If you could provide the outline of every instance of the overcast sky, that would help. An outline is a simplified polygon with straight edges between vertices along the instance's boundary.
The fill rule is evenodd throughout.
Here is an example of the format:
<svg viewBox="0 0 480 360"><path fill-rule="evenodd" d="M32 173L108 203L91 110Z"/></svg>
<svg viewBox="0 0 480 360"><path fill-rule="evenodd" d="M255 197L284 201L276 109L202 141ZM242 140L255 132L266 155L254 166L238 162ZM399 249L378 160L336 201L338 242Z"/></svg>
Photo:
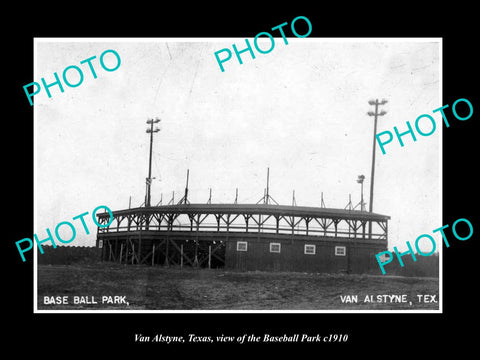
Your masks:
<svg viewBox="0 0 480 360"><path fill-rule="evenodd" d="M365 174L364 197L368 203L372 152L373 118L366 114L374 108L367 103L374 98L389 100L382 109L388 113L379 119L377 132L392 130L394 125L406 131L405 121L413 123L420 114L431 114L437 121L437 131L430 137L417 136L417 143L405 136L405 147L401 148L396 140L386 147L387 154L383 156L377 145L377 154L373 211L391 216L389 227L389 248L406 249L405 241L413 243L418 236L441 226L441 119L431 111L441 106L441 48L439 39L354 39L288 38L288 46L278 37L273 51L264 55L255 52L255 60L247 53L242 54L243 66L234 57L224 64L225 72L221 72L213 52L236 44L241 50L246 39L36 39L36 67L33 81L53 82L54 71L61 77L64 68L70 65L80 66L84 71L84 82L76 88L65 87L64 94L56 86L51 88L52 98L48 98L44 90L34 98L36 150L35 230L41 240L46 237L45 228L53 230L57 224L101 205L117 210L127 208L132 196L132 207L142 204L145 194L145 178L148 174L149 135L145 131L147 118L161 117L160 130L154 137L152 204L157 204L162 192L164 203L170 200L174 190L177 201L183 194L187 169L190 169L189 200L193 203L206 203L212 187L212 203L233 203L237 187L240 203L255 203L263 196L268 166L270 170L270 194L280 204L291 204L294 189L297 205L320 206L321 191L327 207L344 208L351 193L354 206L360 201L360 186L356 181L358 175ZM106 72L101 68L98 57L107 49L114 49L121 56L121 65L116 71ZM88 237L77 219L77 238L71 245L95 245L96 229L90 217L85 219L91 233ZM98 78L93 79L87 65L79 62L95 55L94 65ZM115 64L113 56L106 56L104 61Z"/></svg>

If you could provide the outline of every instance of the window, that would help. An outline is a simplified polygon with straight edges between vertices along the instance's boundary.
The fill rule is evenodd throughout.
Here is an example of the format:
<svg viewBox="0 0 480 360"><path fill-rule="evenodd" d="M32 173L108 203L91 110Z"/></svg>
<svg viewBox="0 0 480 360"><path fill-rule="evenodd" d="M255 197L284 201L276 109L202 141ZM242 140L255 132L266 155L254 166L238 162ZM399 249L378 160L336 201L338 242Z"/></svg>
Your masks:
<svg viewBox="0 0 480 360"><path fill-rule="evenodd" d="M338 256L345 256L346 254L346 247L344 246L335 246L335 255Z"/></svg>
<svg viewBox="0 0 480 360"><path fill-rule="evenodd" d="M270 252L273 253L280 253L281 251L281 244L279 243L270 243Z"/></svg>
<svg viewBox="0 0 480 360"><path fill-rule="evenodd" d="M98 247L99 248L103 248L103 240L99 240Z"/></svg>
<svg viewBox="0 0 480 360"><path fill-rule="evenodd" d="M316 245L312 245L306 244L304 246L304 254L311 255L315 255L316 251Z"/></svg>
<svg viewBox="0 0 480 360"><path fill-rule="evenodd" d="M248 245L249 244L245 241L237 241L237 246L236 250L239 251L247 251Z"/></svg>

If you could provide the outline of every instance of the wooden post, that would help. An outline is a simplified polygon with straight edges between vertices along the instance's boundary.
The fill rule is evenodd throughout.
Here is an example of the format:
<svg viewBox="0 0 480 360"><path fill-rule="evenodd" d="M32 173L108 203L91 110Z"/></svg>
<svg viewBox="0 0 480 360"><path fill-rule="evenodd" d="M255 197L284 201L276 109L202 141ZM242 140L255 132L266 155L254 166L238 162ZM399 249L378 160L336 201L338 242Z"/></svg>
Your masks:
<svg viewBox="0 0 480 360"><path fill-rule="evenodd" d="M167 267L169 266L168 256L169 256L168 252L169 248L169 238L167 235L166 244L165 259L164 266Z"/></svg>
<svg viewBox="0 0 480 360"><path fill-rule="evenodd" d="M118 244L119 240L118 239L118 235L115 240L114 252L115 258L114 256L114 261L116 261L116 257L118 254Z"/></svg>
<svg viewBox="0 0 480 360"><path fill-rule="evenodd" d="M195 250L194 261L193 263L194 267L198 267L199 263L198 265L198 241L197 239L195 242ZM198 239L198 235L197 238Z"/></svg>
<svg viewBox="0 0 480 360"><path fill-rule="evenodd" d="M181 244L180 248L181 248L180 250L181 254L180 263L180 267L183 268L183 244Z"/></svg>
<svg viewBox="0 0 480 360"><path fill-rule="evenodd" d="M209 270L211 267L211 245L209 245L209 250L208 265Z"/></svg>
<svg viewBox="0 0 480 360"><path fill-rule="evenodd" d="M155 244L153 244L152 255L152 266L154 266L155 251Z"/></svg>
<svg viewBox="0 0 480 360"><path fill-rule="evenodd" d="M104 242L102 247L101 250L101 254L100 259L101 257L101 261L102 263L105 259L104 260L105 252L105 242ZM98 230L97 233L98 235ZM105 240L100 240L103 241Z"/></svg>
<svg viewBox="0 0 480 360"><path fill-rule="evenodd" d="M137 263L140 264L141 260L141 245L142 241L141 236L141 232L140 230L139 237L139 246L138 250ZM149 224L145 225L148 226L148 225Z"/></svg>
<svg viewBox="0 0 480 360"><path fill-rule="evenodd" d="M131 263L133 266L134 262L135 252L134 243L132 243L132 254Z"/></svg>
<svg viewBox="0 0 480 360"><path fill-rule="evenodd" d="M351 272L351 257L350 253L351 249L351 243L350 245L351 240L349 239L346 247L347 265L347 274L350 274Z"/></svg>
<svg viewBox="0 0 480 360"><path fill-rule="evenodd" d="M123 243L121 243L120 250L120 254L119 261L120 265L122 263L123 249Z"/></svg>

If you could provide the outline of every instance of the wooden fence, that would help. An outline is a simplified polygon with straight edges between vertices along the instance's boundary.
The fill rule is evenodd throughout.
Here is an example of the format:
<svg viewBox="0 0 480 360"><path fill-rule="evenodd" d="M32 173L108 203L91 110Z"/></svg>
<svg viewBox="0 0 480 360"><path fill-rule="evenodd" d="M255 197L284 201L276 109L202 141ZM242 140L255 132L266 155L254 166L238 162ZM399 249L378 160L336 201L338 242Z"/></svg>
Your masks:
<svg viewBox="0 0 480 360"><path fill-rule="evenodd" d="M51 246L43 246L44 255L38 251L38 264L47 265L45 264L58 265L64 264L66 265L76 263L92 263L99 262L101 258L101 249L95 247L75 246L57 246L55 249Z"/></svg>

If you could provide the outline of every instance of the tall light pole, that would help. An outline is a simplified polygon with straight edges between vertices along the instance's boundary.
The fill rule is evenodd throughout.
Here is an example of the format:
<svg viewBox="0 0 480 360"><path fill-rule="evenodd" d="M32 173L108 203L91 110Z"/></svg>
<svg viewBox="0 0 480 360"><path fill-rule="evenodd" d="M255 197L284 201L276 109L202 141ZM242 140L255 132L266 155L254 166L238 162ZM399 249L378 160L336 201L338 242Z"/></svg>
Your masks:
<svg viewBox="0 0 480 360"><path fill-rule="evenodd" d="M150 126L146 131L146 133L150 133L150 142L149 163L149 171L148 176L146 179L146 192L145 205L146 207L150 207L151 201L151 182L152 178L151 175L152 157L153 135L153 134L161 130L157 128L153 129L153 125L156 123L160 122L160 119L156 118L155 120L151 119L147 120L146 123L151 125Z"/></svg>
<svg viewBox="0 0 480 360"><path fill-rule="evenodd" d="M374 184L375 162L376 136L377 126L377 122L378 116L382 116L386 114L386 112L382 110L379 114L378 109L379 105L383 105L387 103L387 100L383 99L381 102L378 99L374 100L370 100L368 103L371 105L375 105L375 112L369 111L367 114L370 116L374 116L374 125L373 140L372 163L371 171L370 186L370 195L369 208L369 212L372 212L373 208L373 194ZM372 232L372 223L373 222L369 221L369 237L371 240Z"/></svg>

